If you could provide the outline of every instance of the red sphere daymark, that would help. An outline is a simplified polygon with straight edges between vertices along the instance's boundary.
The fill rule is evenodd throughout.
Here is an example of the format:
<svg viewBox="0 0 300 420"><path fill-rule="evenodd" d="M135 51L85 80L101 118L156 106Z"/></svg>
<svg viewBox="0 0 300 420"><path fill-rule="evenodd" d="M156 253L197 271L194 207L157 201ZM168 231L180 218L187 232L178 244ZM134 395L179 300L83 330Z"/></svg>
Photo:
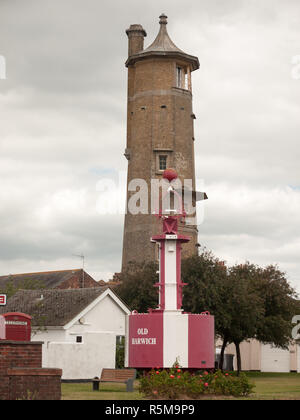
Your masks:
<svg viewBox="0 0 300 420"><path fill-rule="evenodd" d="M178 175L176 171L174 169L170 168L166 169L163 173L163 178L168 180L170 182L174 180L175 179L177 179Z"/></svg>

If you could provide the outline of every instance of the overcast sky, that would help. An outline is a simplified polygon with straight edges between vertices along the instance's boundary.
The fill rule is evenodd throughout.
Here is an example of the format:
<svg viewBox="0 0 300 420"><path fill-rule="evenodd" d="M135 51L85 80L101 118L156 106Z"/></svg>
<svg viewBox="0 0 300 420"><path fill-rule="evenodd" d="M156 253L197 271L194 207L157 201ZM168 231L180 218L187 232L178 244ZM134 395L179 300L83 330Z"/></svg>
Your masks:
<svg viewBox="0 0 300 420"><path fill-rule="evenodd" d="M175 44L186 52L199 57L201 69L193 74L194 111L197 117L195 124L195 147L197 178L203 180L209 199L205 204L205 218L199 229L199 242L230 265L247 260L262 265L277 263L300 293L300 176L299 162L300 106L300 69L296 65L300 50L300 0L192 0L185 2L174 0L109 0L0 0L0 54L6 58L6 79L0 81L0 274L79 268L82 262L71 254L85 254L86 270L98 280L110 278L112 273L120 271L123 228L123 215L102 216L97 209L102 196L95 186L104 178L117 179L120 172L127 170L125 160L127 71L124 65L127 58L127 38L125 31L131 24L140 23L147 30L146 46L152 43L159 29L158 16L163 12L169 16L168 31Z"/></svg>

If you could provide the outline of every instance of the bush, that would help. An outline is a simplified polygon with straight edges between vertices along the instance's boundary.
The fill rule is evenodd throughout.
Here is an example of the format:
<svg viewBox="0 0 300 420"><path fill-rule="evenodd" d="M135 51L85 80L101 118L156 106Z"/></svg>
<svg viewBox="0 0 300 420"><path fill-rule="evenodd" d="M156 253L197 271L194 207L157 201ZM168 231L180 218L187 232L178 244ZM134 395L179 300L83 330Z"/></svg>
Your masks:
<svg viewBox="0 0 300 420"><path fill-rule="evenodd" d="M148 398L155 399L176 399L191 398L196 399L206 394L215 395L222 395L238 397L247 396L252 393L254 386L249 380L246 375L242 373L238 376L230 373L224 373L220 371L212 373L206 372L201 372L197 374L192 374L188 371L183 372L180 367L175 367L168 370L153 370L148 374L144 376L140 379L140 392Z"/></svg>

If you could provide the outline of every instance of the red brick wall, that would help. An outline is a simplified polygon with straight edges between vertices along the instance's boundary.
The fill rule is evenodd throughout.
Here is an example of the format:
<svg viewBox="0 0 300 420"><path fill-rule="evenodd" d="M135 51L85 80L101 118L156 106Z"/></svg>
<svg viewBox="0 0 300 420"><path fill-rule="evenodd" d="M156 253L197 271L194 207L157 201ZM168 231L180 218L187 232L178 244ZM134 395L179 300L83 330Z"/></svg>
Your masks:
<svg viewBox="0 0 300 420"><path fill-rule="evenodd" d="M57 289L73 289L88 288L99 287L99 283L95 281L92 277L85 272L83 278L82 270L80 270L75 273L71 278L65 281L58 286Z"/></svg>
<svg viewBox="0 0 300 420"><path fill-rule="evenodd" d="M0 340L0 400L32 399L39 400L61 400L61 381L62 371L59 369L42 369L42 342L20 342Z"/></svg>
<svg viewBox="0 0 300 420"><path fill-rule="evenodd" d="M61 400L61 379L62 371L59 369L29 369L16 368L7 370L7 374L9 377L9 400Z"/></svg>
<svg viewBox="0 0 300 420"><path fill-rule="evenodd" d="M21 367L42 368L42 342L27 342L5 341L0 341L0 373L7 370L8 368Z"/></svg>
<svg viewBox="0 0 300 420"><path fill-rule="evenodd" d="M3 400L8 400L9 398L9 377L7 376L2 376L0 372L0 401Z"/></svg>

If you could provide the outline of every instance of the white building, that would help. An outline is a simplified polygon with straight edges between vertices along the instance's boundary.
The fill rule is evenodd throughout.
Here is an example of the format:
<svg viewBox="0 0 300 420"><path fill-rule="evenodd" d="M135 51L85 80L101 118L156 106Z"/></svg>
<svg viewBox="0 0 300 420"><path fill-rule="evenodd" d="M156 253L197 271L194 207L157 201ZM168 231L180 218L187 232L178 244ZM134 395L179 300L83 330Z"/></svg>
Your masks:
<svg viewBox="0 0 300 420"><path fill-rule="evenodd" d="M250 340L241 343L240 347L241 355L242 369L246 371L277 372L296 372L300 373L300 345L295 343L290 344L289 349L282 349L268 344L264 344L256 340ZM234 344L231 344L226 347L225 353L234 355L234 367L236 370L236 352ZM217 348L220 348L222 344L221 340L217 340Z"/></svg>
<svg viewBox="0 0 300 420"><path fill-rule="evenodd" d="M125 335L125 318L130 312L128 308L111 289L104 287L97 288L62 290L43 290L39 291L21 290L8 301L5 312L23 312L32 316L32 341L43 341L43 367L50 367L61 368L63 372L62 380L78 380L91 379L101 374L102 368L115 368L116 352L116 341Z"/></svg>

